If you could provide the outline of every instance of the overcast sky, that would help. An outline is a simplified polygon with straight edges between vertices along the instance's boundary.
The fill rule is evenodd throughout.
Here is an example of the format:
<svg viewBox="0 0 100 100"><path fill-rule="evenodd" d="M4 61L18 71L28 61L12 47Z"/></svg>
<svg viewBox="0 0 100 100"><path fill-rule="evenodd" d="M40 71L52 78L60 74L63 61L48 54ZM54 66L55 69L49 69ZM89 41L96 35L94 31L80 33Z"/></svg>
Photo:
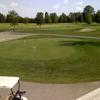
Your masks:
<svg viewBox="0 0 100 100"><path fill-rule="evenodd" d="M6 14L9 12L7 11L13 10L17 11L19 15L23 16L24 17L28 16L29 17L35 17L36 13L42 11L42 12L46 12L46 11L50 13L53 12L58 12L56 13L61 14L63 12L67 14L70 12L78 11L82 11L85 6L88 5L92 5L95 9L96 11L100 9L100 0L0 0L0 12L4 14Z"/></svg>

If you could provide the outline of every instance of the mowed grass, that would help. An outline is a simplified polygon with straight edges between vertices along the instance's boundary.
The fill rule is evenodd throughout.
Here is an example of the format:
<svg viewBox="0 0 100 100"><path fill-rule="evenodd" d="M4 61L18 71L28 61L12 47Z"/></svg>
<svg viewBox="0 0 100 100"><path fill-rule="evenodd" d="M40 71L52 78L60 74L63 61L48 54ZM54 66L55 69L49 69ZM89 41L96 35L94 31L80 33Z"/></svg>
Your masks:
<svg viewBox="0 0 100 100"><path fill-rule="evenodd" d="M31 37L25 38L17 40L10 41L2 43L0 43L0 75L18 76L21 77L22 80L29 81L47 83L74 83L79 82L96 81L100 80L100 41L83 39L60 38L53 37L39 36L33 36Z"/></svg>
<svg viewBox="0 0 100 100"><path fill-rule="evenodd" d="M10 41L2 43L0 43L0 75L17 76L21 77L22 80L29 81L47 83L73 83L80 82L95 81L99 81L100 79L100 40L86 39L62 38L54 36L39 35L41 34L57 34L74 35L95 36L99 37L100 35L100 25L98 24L94 24L90 25L77 23L69 24L68 23L64 24L63 23L61 24L46 24L42 25L42 28L40 28L35 24L19 24L16 28L16 32L23 33L23 32L28 33L37 33L38 35L39 36L33 36L17 40ZM3 23L1 24L0 25L0 31L11 30L13 28L9 25L11 24ZM79 30L84 30L82 29L88 29L93 31L91 31L82 32Z"/></svg>
<svg viewBox="0 0 100 100"><path fill-rule="evenodd" d="M100 37L100 24L94 24L88 25L84 23L80 24L82 23L62 23L60 24L43 24L41 28L37 25L35 24L26 24L25 26L25 24L21 25L23 24L19 24L18 28L15 30L18 32L32 33L36 33L39 34L37 33L41 34L39 33L43 34L45 33L46 34L58 34L71 35L75 35L90 36L95 36ZM81 30L86 30L84 29L89 30L91 31L86 31L82 32ZM26 29L26 25L28 26ZM24 28L21 28L22 27Z"/></svg>
<svg viewBox="0 0 100 100"><path fill-rule="evenodd" d="M39 33L43 34L45 33L48 34L58 34L73 35L78 35L91 36L95 36L100 37L100 24L95 24L97 23L89 25L84 23L61 23L59 24L43 24L41 28L36 24L18 24L16 27L16 32L20 32L23 33L21 32L30 33L35 33L39 34L37 33L41 34ZM0 24L0 31L5 30L12 30L12 28L10 24L8 23L4 23ZM85 30L83 29L88 29L91 31L87 31L83 32L80 30Z"/></svg>

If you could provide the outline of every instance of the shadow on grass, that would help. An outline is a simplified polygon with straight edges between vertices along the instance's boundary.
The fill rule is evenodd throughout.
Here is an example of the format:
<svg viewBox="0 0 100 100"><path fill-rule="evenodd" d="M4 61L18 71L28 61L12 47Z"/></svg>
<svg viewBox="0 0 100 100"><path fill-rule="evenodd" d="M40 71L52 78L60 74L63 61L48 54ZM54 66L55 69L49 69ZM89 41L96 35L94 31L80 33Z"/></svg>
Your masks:
<svg viewBox="0 0 100 100"><path fill-rule="evenodd" d="M95 46L100 46L100 42L98 41L59 41L59 45L62 46L82 46L86 45Z"/></svg>

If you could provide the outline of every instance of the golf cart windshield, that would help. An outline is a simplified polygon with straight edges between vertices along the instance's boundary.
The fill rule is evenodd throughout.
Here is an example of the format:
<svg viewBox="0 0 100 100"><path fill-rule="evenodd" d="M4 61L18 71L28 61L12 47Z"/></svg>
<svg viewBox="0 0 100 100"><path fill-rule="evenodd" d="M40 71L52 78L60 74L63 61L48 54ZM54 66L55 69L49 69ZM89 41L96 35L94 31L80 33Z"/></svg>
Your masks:
<svg viewBox="0 0 100 100"><path fill-rule="evenodd" d="M0 88L12 89L16 84L19 80L19 77L10 77L0 76Z"/></svg>

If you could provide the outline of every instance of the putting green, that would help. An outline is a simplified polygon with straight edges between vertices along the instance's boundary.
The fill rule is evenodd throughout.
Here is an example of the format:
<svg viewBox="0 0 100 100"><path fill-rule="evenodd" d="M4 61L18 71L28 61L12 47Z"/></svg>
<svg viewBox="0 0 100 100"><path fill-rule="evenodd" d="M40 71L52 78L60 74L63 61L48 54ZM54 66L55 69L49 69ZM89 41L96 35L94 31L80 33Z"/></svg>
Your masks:
<svg viewBox="0 0 100 100"><path fill-rule="evenodd" d="M68 83L90 81L95 81L100 80L100 41L94 40L79 39L63 38L59 38L42 36L31 36L33 37L29 37L22 39L14 40L2 43L0 43L0 75L17 76L21 77L23 79L21 80L37 82L56 83Z"/></svg>

